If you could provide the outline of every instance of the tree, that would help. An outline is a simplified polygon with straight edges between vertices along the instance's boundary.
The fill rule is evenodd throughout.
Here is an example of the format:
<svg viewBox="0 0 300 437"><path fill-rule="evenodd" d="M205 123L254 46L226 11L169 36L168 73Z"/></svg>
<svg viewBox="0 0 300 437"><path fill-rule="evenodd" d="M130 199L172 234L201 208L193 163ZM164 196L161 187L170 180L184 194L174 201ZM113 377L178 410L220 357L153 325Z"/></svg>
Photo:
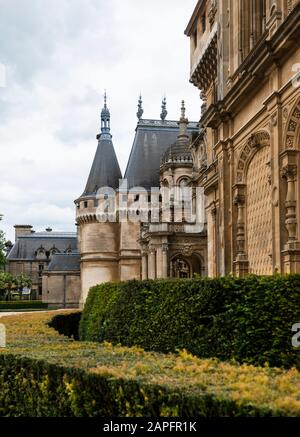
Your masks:
<svg viewBox="0 0 300 437"><path fill-rule="evenodd" d="M11 289L12 289L14 282L14 278L11 274L6 272L0 271L0 294L2 299L6 294L8 300L10 297Z"/></svg>

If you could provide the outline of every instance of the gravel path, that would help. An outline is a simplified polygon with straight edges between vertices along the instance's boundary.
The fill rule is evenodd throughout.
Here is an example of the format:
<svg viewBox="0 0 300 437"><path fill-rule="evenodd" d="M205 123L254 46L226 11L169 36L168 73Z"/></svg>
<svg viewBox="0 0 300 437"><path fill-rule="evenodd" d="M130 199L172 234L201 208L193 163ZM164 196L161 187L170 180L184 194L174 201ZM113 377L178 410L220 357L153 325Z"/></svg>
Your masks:
<svg viewBox="0 0 300 437"><path fill-rule="evenodd" d="M45 313L50 312L69 311L74 311L74 309L59 309L57 310L38 311L28 311L20 312L22 311L14 312L11 311L7 312L0 312L0 318L6 316L10 316L26 314L32 314L36 313L41 312Z"/></svg>

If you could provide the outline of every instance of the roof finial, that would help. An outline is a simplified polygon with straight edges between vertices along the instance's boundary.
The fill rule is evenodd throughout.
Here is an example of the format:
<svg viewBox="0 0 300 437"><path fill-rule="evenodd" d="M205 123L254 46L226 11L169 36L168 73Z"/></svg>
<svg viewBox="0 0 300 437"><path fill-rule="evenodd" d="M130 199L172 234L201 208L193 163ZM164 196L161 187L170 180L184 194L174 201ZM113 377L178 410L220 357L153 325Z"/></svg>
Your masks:
<svg viewBox="0 0 300 437"><path fill-rule="evenodd" d="M139 122L140 120L141 119L144 112L142 105L143 101L142 103L142 96L140 92L138 103L138 110L137 115Z"/></svg>
<svg viewBox="0 0 300 437"><path fill-rule="evenodd" d="M185 106L185 102L186 101L182 100L181 113L181 118L184 119L185 119L185 110L186 112Z"/></svg>
<svg viewBox="0 0 300 437"><path fill-rule="evenodd" d="M101 112L101 134L109 134L110 136L110 112L107 106L107 93L105 89L104 98L104 106Z"/></svg>
<svg viewBox="0 0 300 437"><path fill-rule="evenodd" d="M186 117L186 111L185 104L184 100L182 100L181 113L181 117L179 123L179 132L178 139L181 139L185 141L189 138L189 134L187 133L187 129L189 122L187 118Z"/></svg>
<svg viewBox="0 0 300 437"><path fill-rule="evenodd" d="M168 113L166 106L167 102L166 97L164 97L162 101L162 112L160 116L163 122L166 118Z"/></svg>

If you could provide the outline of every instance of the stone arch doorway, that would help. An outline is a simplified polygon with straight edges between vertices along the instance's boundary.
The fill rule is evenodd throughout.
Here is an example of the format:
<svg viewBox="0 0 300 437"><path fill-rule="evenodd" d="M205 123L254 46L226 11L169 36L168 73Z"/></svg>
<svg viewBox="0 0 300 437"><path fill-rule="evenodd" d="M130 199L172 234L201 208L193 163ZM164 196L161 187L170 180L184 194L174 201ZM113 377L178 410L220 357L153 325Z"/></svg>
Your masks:
<svg viewBox="0 0 300 437"><path fill-rule="evenodd" d="M195 274L202 275L203 271L203 264L200 255L194 253L188 257L180 254L176 255L171 259L170 272L172 278L185 279L190 279L194 278Z"/></svg>
<svg viewBox="0 0 300 437"><path fill-rule="evenodd" d="M235 273L239 276L243 276L248 273L269 275L273 273L272 246L272 223L273 219L272 204L272 187L270 136L267 131L261 131L254 134L248 139L241 152L237 167L235 194L235 198L234 202L237 208L236 239L236 246L237 254L235 264Z"/></svg>

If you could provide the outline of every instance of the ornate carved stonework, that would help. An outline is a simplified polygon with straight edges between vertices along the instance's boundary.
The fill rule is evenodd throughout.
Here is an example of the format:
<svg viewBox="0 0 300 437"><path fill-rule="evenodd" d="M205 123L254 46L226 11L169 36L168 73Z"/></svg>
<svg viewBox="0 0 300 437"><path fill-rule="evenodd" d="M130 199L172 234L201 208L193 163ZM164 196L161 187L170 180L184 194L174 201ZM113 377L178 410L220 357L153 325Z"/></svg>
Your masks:
<svg viewBox="0 0 300 437"><path fill-rule="evenodd" d="M184 231L184 225L180 223L176 224L175 222L175 224L171 224L169 228L170 232L179 233L185 232Z"/></svg>
<svg viewBox="0 0 300 437"><path fill-rule="evenodd" d="M246 143L240 155L237 167L237 182L240 183L245 181L246 175L246 170L249 163L256 152L259 148L265 146L270 145L270 137L269 132L263 131L252 135L251 136Z"/></svg>
<svg viewBox="0 0 300 437"><path fill-rule="evenodd" d="M291 149L295 148L295 143L297 139L297 132L299 131L300 127L300 104L298 104L293 110L287 123L286 142L286 149Z"/></svg>
<svg viewBox="0 0 300 437"><path fill-rule="evenodd" d="M181 253L185 256L190 257L192 255L193 251L193 249L191 245L187 246L189 245L185 246L181 249Z"/></svg>

